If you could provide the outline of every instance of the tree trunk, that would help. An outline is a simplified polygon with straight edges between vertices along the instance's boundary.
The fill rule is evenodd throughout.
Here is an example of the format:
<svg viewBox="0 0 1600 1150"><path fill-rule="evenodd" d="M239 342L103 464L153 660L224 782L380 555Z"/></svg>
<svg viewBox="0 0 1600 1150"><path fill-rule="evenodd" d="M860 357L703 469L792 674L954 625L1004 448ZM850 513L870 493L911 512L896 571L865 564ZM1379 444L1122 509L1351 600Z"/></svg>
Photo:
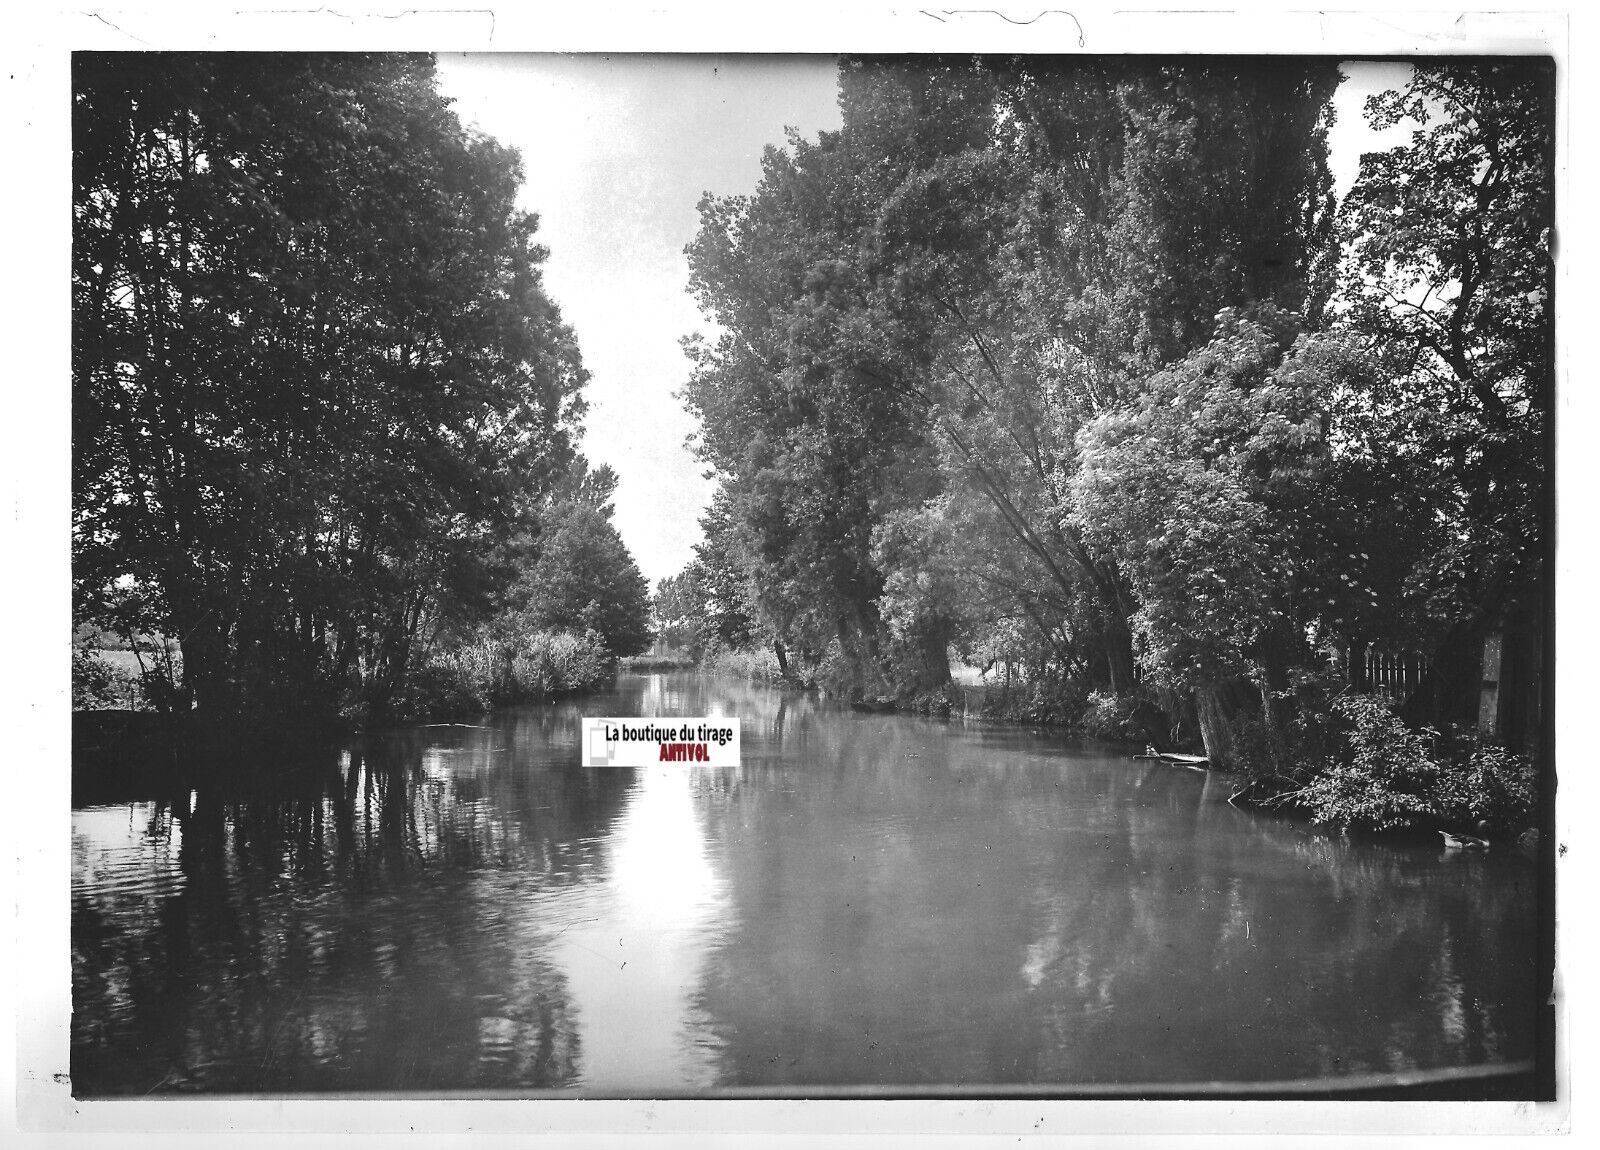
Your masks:
<svg viewBox="0 0 1600 1150"><path fill-rule="evenodd" d="M1364 693L1369 689L1367 674L1367 653L1369 645L1367 641L1354 639L1349 642L1347 650L1347 682L1353 691Z"/></svg>
<svg viewBox="0 0 1600 1150"><path fill-rule="evenodd" d="M950 668L948 650L950 629L943 621L919 625L908 646L910 680L903 685L915 690L936 690L950 683ZM902 678L908 668L901 666Z"/></svg>
<svg viewBox="0 0 1600 1150"><path fill-rule="evenodd" d="M1289 684L1287 652L1292 641L1280 633L1268 636L1263 646L1260 694L1263 722L1273 769L1281 773L1288 773L1288 735L1293 709L1286 701Z"/></svg>
<svg viewBox="0 0 1600 1150"><path fill-rule="evenodd" d="M1160 754L1174 749L1171 731L1172 725L1167 714L1160 708L1142 698L1135 706L1130 719L1143 733L1146 744Z"/></svg>
<svg viewBox="0 0 1600 1150"><path fill-rule="evenodd" d="M1131 631L1125 618L1118 612L1108 610L1104 646L1113 694L1121 696L1131 694L1136 688L1135 667Z"/></svg>
<svg viewBox="0 0 1600 1150"><path fill-rule="evenodd" d="M1232 731L1230 698L1233 694L1231 680L1205 684L1195 689L1195 701L1199 724L1206 753L1212 767L1221 770L1233 770L1237 765L1237 753Z"/></svg>
<svg viewBox="0 0 1600 1150"><path fill-rule="evenodd" d="M203 618L180 635L179 647L182 654L184 692L200 717L208 722L220 719L229 713L233 702L229 689L229 662L225 639L209 618ZM176 615L181 620L186 616Z"/></svg>

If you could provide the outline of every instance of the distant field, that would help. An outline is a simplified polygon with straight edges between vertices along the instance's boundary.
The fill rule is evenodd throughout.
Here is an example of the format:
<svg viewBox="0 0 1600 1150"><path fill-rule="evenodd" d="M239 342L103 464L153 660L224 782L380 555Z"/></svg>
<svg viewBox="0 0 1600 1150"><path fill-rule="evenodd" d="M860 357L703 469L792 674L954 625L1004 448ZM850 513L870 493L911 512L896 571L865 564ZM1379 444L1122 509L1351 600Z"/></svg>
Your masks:
<svg viewBox="0 0 1600 1150"><path fill-rule="evenodd" d="M130 650L129 641L122 636L111 632L87 626L81 626L73 630L73 647L78 648L87 645L103 655L115 651L121 652ZM160 648L163 640L159 634L141 633L134 637L134 643L146 652Z"/></svg>
<svg viewBox="0 0 1600 1150"><path fill-rule="evenodd" d="M95 657L108 666L120 676L124 675L137 677L140 672L138 657L133 651L101 648L94 653Z"/></svg>
<svg viewBox="0 0 1600 1150"><path fill-rule="evenodd" d="M141 669L138 655L131 650L100 648L92 651L93 657L106 666L111 672L113 698L99 703L99 707L146 709L149 705L140 682ZM145 668L155 668L158 657L153 652L144 652Z"/></svg>

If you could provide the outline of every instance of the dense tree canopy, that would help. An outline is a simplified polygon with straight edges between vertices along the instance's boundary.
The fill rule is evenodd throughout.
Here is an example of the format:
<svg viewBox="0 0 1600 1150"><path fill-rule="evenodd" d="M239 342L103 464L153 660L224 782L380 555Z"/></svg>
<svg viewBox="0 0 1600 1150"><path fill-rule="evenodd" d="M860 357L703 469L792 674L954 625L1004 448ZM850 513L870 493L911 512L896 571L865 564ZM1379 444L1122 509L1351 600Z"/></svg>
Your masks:
<svg viewBox="0 0 1600 1150"><path fill-rule="evenodd" d="M354 689L379 698L402 678L411 650L446 610L487 578L484 561L566 469L585 376L573 338L541 286L536 220L513 205L521 174L517 154L464 129L434 86L431 58L408 56L125 53L75 56L73 103L74 590L77 615L127 630L156 630L182 643L185 687L198 707L216 714L279 694L315 706Z"/></svg>
<svg viewBox="0 0 1600 1150"><path fill-rule="evenodd" d="M1439 558L1434 580L1442 617L1473 617L1501 609L1538 584L1547 534L1550 429L1553 383L1553 74L1547 61L1419 65L1406 88L1370 98L1367 113L1375 126L1415 123L1410 143L1364 157L1360 176L1342 208L1341 231L1349 252L1342 284L1343 321L1383 355L1389 377L1369 394L1373 419L1391 422L1394 448L1427 457L1453 490L1453 505L1445 509L1457 542Z"/></svg>
<svg viewBox="0 0 1600 1150"><path fill-rule="evenodd" d="M1368 643L1458 667L1487 620L1536 603L1549 502L1551 84L1548 69L1520 60L1419 65L1407 86L1368 102L1374 125L1416 121L1410 144L1367 157L1343 206L1333 199L1326 138L1339 71L1329 60L846 59L839 70L843 128L768 149L754 194L702 200L700 230L690 247L691 289L719 334L687 343L694 367L686 395L722 489L690 585L722 587L749 614L749 642L775 642L850 691L935 689L949 674L946 651L1023 668L1032 679L1159 702L1173 726L1196 723L1217 760L1229 761L1240 725L1264 728L1275 755L1308 679L1358 672Z"/></svg>
<svg viewBox="0 0 1600 1150"><path fill-rule="evenodd" d="M649 587L613 523L611 497L618 480L607 465L590 471L580 459L539 517L537 535L524 550L518 576L505 595L505 609L543 631L596 632L612 657L631 656L644 650L651 641Z"/></svg>
<svg viewBox="0 0 1600 1150"><path fill-rule="evenodd" d="M884 664L935 683L945 678L944 647L961 639L957 602L984 597L1000 615L1028 620L1066 662L1093 662L1121 690L1135 686L1128 586L1112 560L1091 554L1066 513L1076 431L1099 410L1133 390L1142 372L1195 345L1220 307L1257 298L1308 308L1327 291L1308 291L1330 230L1324 108L1337 76L1329 65L1242 65L1207 69L1140 62L938 61L931 65L854 59L841 66L842 131L767 152L764 179L753 196L703 202L701 231L690 251L694 291L724 332L716 346L697 345L688 398L703 418L705 455L722 474L751 555L758 604L769 627L814 648L836 638L869 679ZM939 550L912 535L945 519L918 511L936 505L973 522L965 577L895 571ZM886 592L894 599L893 621L883 618Z"/></svg>

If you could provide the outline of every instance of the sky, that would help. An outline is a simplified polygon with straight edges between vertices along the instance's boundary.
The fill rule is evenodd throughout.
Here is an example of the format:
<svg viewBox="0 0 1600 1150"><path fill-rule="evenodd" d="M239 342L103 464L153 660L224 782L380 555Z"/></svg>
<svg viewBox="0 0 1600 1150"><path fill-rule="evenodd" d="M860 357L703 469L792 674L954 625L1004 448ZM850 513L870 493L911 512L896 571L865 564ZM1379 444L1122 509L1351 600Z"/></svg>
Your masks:
<svg viewBox="0 0 1600 1150"><path fill-rule="evenodd" d="M651 585L685 567L700 536L698 520L714 488L688 444L696 424L674 396L689 374L678 340L708 327L687 291L688 270L683 251L699 224L695 205L706 190L721 195L750 193L759 181L762 148L783 142L787 126L810 138L840 126L833 56L438 54L439 84L464 121L521 151L526 177L519 205L540 215L540 240L551 252L544 272L547 289L576 333L591 379L581 449L593 465L608 464L619 474L614 523ZM1336 94L1337 122L1329 138L1337 193L1348 191L1362 152L1402 141L1404 128L1374 136L1360 115L1365 96L1405 81L1406 64L1345 64L1347 79Z"/></svg>
<svg viewBox="0 0 1600 1150"><path fill-rule="evenodd" d="M686 443L696 424L674 396L689 374L678 340L707 327L687 291L688 269L683 251L698 227L697 202L706 190L722 195L751 192L758 183L763 146L783 142L786 125L810 137L840 125L833 57L457 55L438 55L439 84L464 120L522 152L526 179L519 205L540 215L539 239L551 252L545 271L546 288L575 332L591 377L582 449L592 465L610 464L619 476L614 522L651 585L685 567L700 536L698 520L714 488Z"/></svg>

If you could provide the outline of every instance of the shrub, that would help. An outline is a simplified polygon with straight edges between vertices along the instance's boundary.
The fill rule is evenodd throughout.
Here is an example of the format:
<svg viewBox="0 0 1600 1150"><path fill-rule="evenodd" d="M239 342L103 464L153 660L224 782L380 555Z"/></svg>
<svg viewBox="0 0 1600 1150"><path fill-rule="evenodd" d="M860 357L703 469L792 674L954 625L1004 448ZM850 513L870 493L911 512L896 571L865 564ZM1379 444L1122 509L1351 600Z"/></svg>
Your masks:
<svg viewBox="0 0 1600 1150"><path fill-rule="evenodd" d="M406 720L450 720L482 713L502 706L595 689L608 681L616 668L600 636L592 631L580 636L569 632L539 630L503 621L433 656L410 672L404 685L387 707L390 718Z"/></svg>
<svg viewBox="0 0 1600 1150"><path fill-rule="evenodd" d="M1537 774L1529 759L1473 736L1445 739L1431 728L1411 729L1395 714L1390 703L1379 696L1347 695L1333 702L1334 716L1345 724L1340 755L1321 764L1305 787L1289 796L1303 803L1318 821L1352 829L1384 830L1434 822L1466 829L1485 821L1506 830L1527 824L1537 802Z"/></svg>
<svg viewBox="0 0 1600 1150"><path fill-rule="evenodd" d="M720 647L710 653L703 666L711 673L763 682L778 683L784 681L775 653L770 648L764 647L747 650L724 647Z"/></svg>
<svg viewBox="0 0 1600 1150"><path fill-rule="evenodd" d="M188 701L182 689L182 659L169 644L162 640L162 645L142 652L143 660L130 648L98 648L86 642L74 645L72 661L72 705L75 710L117 708L174 712L188 710Z"/></svg>
<svg viewBox="0 0 1600 1150"><path fill-rule="evenodd" d="M72 656L72 706L74 710L104 709L115 706L120 700L116 687L116 679L111 668L103 661L85 649L74 649Z"/></svg>
<svg viewBox="0 0 1600 1150"><path fill-rule="evenodd" d="M1436 813L1445 821L1461 826L1476 826L1485 822L1499 829L1520 828L1531 821L1537 804L1538 792L1537 770L1531 759L1474 736L1460 740L1441 764L1435 800Z"/></svg>
<svg viewBox="0 0 1600 1150"><path fill-rule="evenodd" d="M538 632L523 636L510 661L508 680L511 690L519 696L542 697L591 689L605 682L614 669L603 640L592 630L581 637L569 632Z"/></svg>
<svg viewBox="0 0 1600 1150"><path fill-rule="evenodd" d="M1243 710L1227 721L1232 743L1232 763L1230 769L1242 775L1252 785L1265 784L1270 780L1284 777L1280 770L1280 764L1267 723L1259 710Z"/></svg>
<svg viewBox="0 0 1600 1150"><path fill-rule="evenodd" d="M1387 701L1378 696L1348 695L1334 703L1336 713L1350 724L1345 736L1346 754L1322 767L1297 796L1309 807L1317 821L1347 828L1379 830L1410 826L1432 812L1431 796L1436 788L1438 769L1432 753L1432 741L1438 736L1431 729L1413 730L1398 718Z"/></svg>
<svg viewBox="0 0 1600 1150"><path fill-rule="evenodd" d="M982 717L1001 721L1080 728L1084 726L1087 696L1071 683L1052 678L1043 678L1012 682L999 688L991 687L987 689L982 706ZM1117 736L1093 735L1097 737L1117 738Z"/></svg>
<svg viewBox="0 0 1600 1150"><path fill-rule="evenodd" d="M951 682L941 686L914 692L903 700L901 710L945 718L962 713L965 705L965 698L961 688Z"/></svg>
<svg viewBox="0 0 1600 1150"><path fill-rule="evenodd" d="M1096 690L1087 695L1082 704L1082 729L1087 737L1111 741L1135 742L1144 741L1143 731L1133 720L1137 702L1134 698L1116 695L1110 691Z"/></svg>
<svg viewBox="0 0 1600 1150"><path fill-rule="evenodd" d="M871 664L867 660L853 657L836 638L828 644L813 673L813 681L828 695L843 699L872 698L894 693L892 687L881 674L870 674L862 668Z"/></svg>
<svg viewBox="0 0 1600 1150"><path fill-rule="evenodd" d="M423 720L450 721L481 714L490 709L488 699L479 690L459 662L446 657L429 661L412 670L390 707L395 718Z"/></svg>

